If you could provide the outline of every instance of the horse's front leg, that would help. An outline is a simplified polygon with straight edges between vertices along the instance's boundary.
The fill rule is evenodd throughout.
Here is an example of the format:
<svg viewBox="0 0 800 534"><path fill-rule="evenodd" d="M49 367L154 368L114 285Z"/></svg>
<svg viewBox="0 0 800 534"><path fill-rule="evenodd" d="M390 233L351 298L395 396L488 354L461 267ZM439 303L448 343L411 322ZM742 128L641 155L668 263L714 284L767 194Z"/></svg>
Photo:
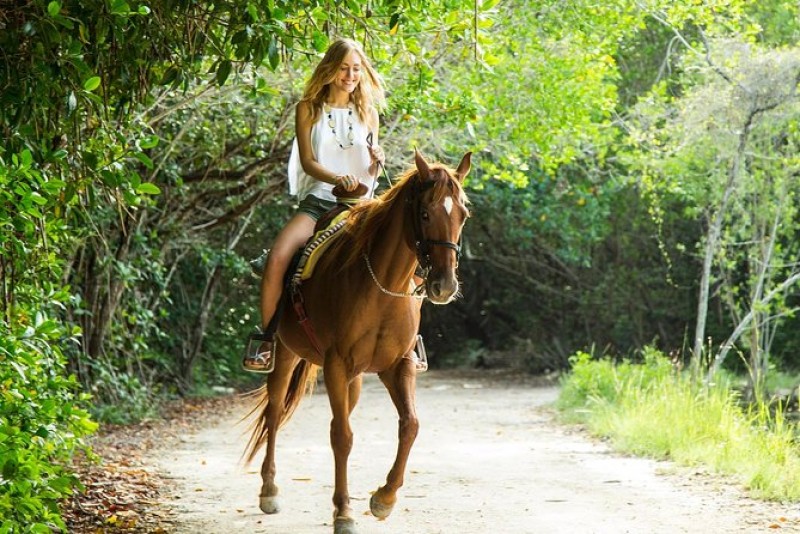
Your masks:
<svg viewBox="0 0 800 534"><path fill-rule="evenodd" d="M380 519L384 519L389 516L396 502L398 489L403 485L408 456L418 433L419 425L415 408L415 392L416 374L415 365L409 353L388 370L378 375L387 389L399 415L398 447L395 461L386 479L386 484L378 489L373 495L370 501L370 508L373 515Z"/></svg>
<svg viewBox="0 0 800 534"><path fill-rule="evenodd" d="M360 381L353 387L343 362L337 355L328 354L325 359L324 370L324 378L332 413L330 436L334 456L335 468L335 486L333 498L334 510L334 534L356 534L355 520L350 505L347 474L347 464L353 441L353 435L349 421L349 416L352 410L351 402L351 395L356 402L360 391Z"/></svg>

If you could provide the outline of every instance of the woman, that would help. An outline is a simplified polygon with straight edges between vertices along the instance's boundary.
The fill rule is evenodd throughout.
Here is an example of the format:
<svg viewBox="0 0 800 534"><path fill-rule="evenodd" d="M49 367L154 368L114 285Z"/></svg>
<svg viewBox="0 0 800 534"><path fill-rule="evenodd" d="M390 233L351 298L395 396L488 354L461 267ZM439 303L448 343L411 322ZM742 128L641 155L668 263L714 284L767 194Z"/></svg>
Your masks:
<svg viewBox="0 0 800 534"><path fill-rule="evenodd" d="M383 150L377 145L379 124L378 109L385 105L383 84L359 44L347 38L333 42L307 83L303 96L296 108L295 139L289 164L290 193L299 196L299 209L278 235L268 256L261 281L261 334L254 337L265 342L256 354L247 354L243 363L245 369L257 372L268 371L273 338L278 321L272 321L282 292L284 274L294 254L312 235L316 221L336 203L332 191L335 184L354 192L363 182L369 194L375 189L379 168L385 161Z"/></svg>

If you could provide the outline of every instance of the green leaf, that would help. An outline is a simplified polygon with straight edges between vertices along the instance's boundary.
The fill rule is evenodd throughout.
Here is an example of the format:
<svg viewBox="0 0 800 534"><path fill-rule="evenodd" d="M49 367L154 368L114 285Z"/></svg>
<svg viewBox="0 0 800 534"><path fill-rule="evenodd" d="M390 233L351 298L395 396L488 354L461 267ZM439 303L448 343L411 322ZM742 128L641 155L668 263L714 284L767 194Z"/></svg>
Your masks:
<svg viewBox="0 0 800 534"><path fill-rule="evenodd" d="M268 48L268 57L270 66L273 71L276 69L280 62L280 58L278 52L277 43L274 36L271 35Z"/></svg>
<svg viewBox="0 0 800 534"><path fill-rule="evenodd" d="M395 12L390 18L389 27L390 34L392 34L396 33L399 24L400 14L399 12Z"/></svg>
<svg viewBox="0 0 800 534"><path fill-rule="evenodd" d="M137 152L132 155L149 169L151 170L154 168L154 164L151 158L145 154L140 152Z"/></svg>
<svg viewBox="0 0 800 534"><path fill-rule="evenodd" d="M51 179L50 180L42 184L42 189L46 192L51 195L55 194L59 192L64 188L66 184L63 180Z"/></svg>
<svg viewBox="0 0 800 534"><path fill-rule="evenodd" d="M158 136L154 135L150 135L141 140L139 144L140 148L145 149L149 149L153 148L157 146L159 142Z"/></svg>
<svg viewBox="0 0 800 534"><path fill-rule="evenodd" d="M87 92L92 92L100 86L101 80L100 76L93 76L85 81L83 87Z"/></svg>
<svg viewBox="0 0 800 534"><path fill-rule="evenodd" d="M232 64L230 60L222 60L218 66L216 73L216 80L218 85L220 86L224 85L229 76L232 69Z"/></svg>
<svg viewBox="0 0 800 534"><path fill-rule="evenodd" d="M150 182L140 183L136 188L136 192L140 194L152 195L156 195L161 194L160 188L154 184Z"/></svg>
<svg viewBox="0 0 800 534"><path fill-rule="evenodd" d="M180 71L177 67L171 65L164 74L160 82L159 81L160 85L168 85L177 79Z"/></svg>
<svg viewBox="0 0 800 534"><path fill-rule="evenodd" d="M312 40L314 48L319 52L324 52L328 47L328 40L327 36L323 33L316 30L313 33Z"/></svg>
<svg viewBox="0 0 800 534"><path fill-rule="evenodd" d="M48 14L52 17L56 17L59 13L61 9L61 6L59 2L55 1L51 1L48 5L47 10L48 10Z"/></svg>
<svg viewBox="0 0 800 534"><path fill-rule="evenodd" d="M60 25L66 28L71 30L74 29L74 24L72 20L67 18L60 15L57 16L53 19Z"/></svg>
<svg viewBox="0 0 800 534"><path fill-rule="evenodd" d="M247 10L250 17L253 22L256 22L260 19L257 8L252 2L249 2L247 6Z"/></svg>
<svg viewBox="0 0 800 534"><path fill-rule="evenodd" d="M111 6L111 13L119 15L128 15L130 12L130 7L128 3L124 0L113 0Z"/></svg>

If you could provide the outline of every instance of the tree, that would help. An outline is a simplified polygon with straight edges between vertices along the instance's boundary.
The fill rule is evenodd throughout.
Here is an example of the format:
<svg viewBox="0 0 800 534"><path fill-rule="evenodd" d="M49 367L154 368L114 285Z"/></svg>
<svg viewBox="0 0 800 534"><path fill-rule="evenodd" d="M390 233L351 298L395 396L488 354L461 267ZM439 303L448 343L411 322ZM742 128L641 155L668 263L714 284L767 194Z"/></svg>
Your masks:
<svg viewBox="0 0 800 534"><path fill-rule="evenodd" d="M699 43L705 51L695 50L684 58L683 94L680 99L653 107L664 121L660 125L641 107L649 127L637 131L636 140L649 139L647 147L655 157L654 169L661 182L659 187L679 190L696 204L709 222L701 252L703 259L693 351L697 366L705 350L705 329L712 283L716 284L734 325L733 332L712 357L711 374L720 368L729 351L743 334L749 333L748 351L753 384L759 391L769 359L769 346L781 318L792 311L783 305L786 293L797 280L794 225L784 223L794 220L796 209L794 177L797 173L796 139L797 103L796 87L800 69L798 50L770 50L746 41L708 39Z"/></svg>

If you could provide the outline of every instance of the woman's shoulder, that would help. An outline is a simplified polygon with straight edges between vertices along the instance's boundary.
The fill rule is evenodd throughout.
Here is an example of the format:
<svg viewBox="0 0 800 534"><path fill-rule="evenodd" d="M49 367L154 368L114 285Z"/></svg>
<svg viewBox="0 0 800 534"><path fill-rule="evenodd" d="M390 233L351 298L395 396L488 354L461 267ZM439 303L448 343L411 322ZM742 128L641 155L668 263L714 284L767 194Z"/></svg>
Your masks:
<svg viewBox="0 0 800 534"><path fill-rule="evenodd" d="M309 100L301 100L296 105L296 123L298 128L311 129L315 122L319 120L321 115L321 110L316 110L313 102Z"/></svg>
<svg viewBox="0 0 800 534"><path fill-rule="evenodd" d="M315 107L313 102L310 100L304 100L299 101L296 105L296 113L302 116L310 117L314 115L314 111Z"/></svg>

